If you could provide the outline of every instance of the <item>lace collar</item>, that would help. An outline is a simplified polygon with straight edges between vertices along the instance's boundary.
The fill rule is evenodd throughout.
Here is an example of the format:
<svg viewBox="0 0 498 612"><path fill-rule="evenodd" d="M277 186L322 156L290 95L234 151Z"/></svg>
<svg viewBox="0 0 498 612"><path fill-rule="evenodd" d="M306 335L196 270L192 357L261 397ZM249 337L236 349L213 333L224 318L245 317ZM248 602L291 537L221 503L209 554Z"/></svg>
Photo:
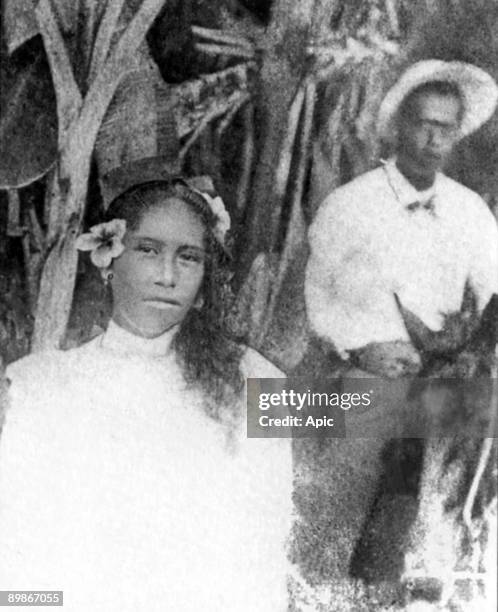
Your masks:
<svg viewBox="0 0 498 612"><path fill-rule="evenodd" d="M171 349L171 343L178 330L178 325L176 325L159 336L150 339L135 335L121 327L111 320L105 333L101 336L100 345L106 349L119 354L152 357L161 357L167 355Z"/></svg>

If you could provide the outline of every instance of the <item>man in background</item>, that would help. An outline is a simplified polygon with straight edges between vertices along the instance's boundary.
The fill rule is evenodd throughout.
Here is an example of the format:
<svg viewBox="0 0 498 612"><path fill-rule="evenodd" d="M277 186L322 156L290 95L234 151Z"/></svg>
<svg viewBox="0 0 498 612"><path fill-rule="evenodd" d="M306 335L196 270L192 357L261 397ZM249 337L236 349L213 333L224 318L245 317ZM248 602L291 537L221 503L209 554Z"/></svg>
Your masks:
<svg viewBox="0 0 498 612"><path fill-rule="evenodd" d="M367 172L331 193L322 204L308 234L311 252L306 273L305 296L310 325L317 336L331 343L341 357L359 359L358 366L379 375L395 377L418 367L417 356L409 340L395 297L432 330L440 330L446 314L460 310L465 288L470 286L480 312L493 293L498 291L498 229L494 218L484 201L474 192L444 175L441 171L455 143L481 126L494 112L498 96L497 85L489 74L470 64L429 60L413 64L386 95L380 109L378 124L381 137L393 145L396 154L373 171Z"/></svg>

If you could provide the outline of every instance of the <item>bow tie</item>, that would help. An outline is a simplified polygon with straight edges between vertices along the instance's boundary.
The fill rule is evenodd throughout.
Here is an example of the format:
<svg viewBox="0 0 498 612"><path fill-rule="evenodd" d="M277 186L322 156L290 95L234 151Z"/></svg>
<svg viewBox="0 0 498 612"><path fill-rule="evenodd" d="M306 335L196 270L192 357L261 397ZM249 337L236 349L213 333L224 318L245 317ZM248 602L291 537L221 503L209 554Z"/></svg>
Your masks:
<svg viewBox="0 0 498 612"><path fill-rule="evenodd" d="M430 199L423 202L419 201L416 201L407 205L406 209L411 212L414 212L418 210L425 210L431 214L431 215L435 216L435 212L434 195Z"/></svg>

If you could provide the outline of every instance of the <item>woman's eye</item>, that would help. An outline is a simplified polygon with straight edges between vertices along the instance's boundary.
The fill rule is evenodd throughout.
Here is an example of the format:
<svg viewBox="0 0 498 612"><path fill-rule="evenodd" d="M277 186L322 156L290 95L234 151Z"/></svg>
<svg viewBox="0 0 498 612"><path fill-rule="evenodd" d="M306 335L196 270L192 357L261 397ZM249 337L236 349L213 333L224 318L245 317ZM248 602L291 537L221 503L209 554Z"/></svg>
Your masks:
<svg viewBox="0 0 498 612"><path fill-rule="evenodd" d="M158 255L159 253L158 249L149 245L139 245L137 248L138 251L147 255Z"/></svg>
<svg viewBox="0 0 498 612"><path fill-rule="evenodd" d="M202 263L203 260L201 255L196 253L186 252L179 254L179 256L180 260L189 263Z"/></svg>

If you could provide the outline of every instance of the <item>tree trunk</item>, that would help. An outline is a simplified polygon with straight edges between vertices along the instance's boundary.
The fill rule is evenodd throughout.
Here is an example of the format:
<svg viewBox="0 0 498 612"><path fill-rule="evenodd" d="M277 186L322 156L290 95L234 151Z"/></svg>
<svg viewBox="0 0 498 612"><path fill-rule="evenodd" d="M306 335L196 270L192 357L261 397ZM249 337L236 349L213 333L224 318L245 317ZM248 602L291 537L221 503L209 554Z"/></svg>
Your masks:
<svg viewBox="0 0 498 612"><path fill-rule="evenodd" d="M273 211L281 206L287 184L287 180L278 180L277 175L285 138L292 139L293 135L288 133L288 121L289 111L306 71L306 50L314 21L315 0L307 0L297 3L292 0L277 0L273 10L272 17L267 33L268 47L264 57L260 74L259 135L259 147L260 153L252 188L247 221L247 233L244 246L240 253L244 253L242 264L243 274L247 271L258 252L271 250L273 238L280 218Z"/></svg>
<svg viewBox="0 0 498 612"><path fill-rule="evenodd" d="M78 255L74 244L79 233L85 208L88 178L92 150L87 147L72 155L72 148L67 152L63 152L59 163L55 189L51 206L63 212L64 219L60 220L57 238L49 247L41 279L36 314L32 348L33 352L49 348L58 348L64 336L70 312L76 275ZM70 162L71 172L70 176L64 176L60 170Z"/></svg>

